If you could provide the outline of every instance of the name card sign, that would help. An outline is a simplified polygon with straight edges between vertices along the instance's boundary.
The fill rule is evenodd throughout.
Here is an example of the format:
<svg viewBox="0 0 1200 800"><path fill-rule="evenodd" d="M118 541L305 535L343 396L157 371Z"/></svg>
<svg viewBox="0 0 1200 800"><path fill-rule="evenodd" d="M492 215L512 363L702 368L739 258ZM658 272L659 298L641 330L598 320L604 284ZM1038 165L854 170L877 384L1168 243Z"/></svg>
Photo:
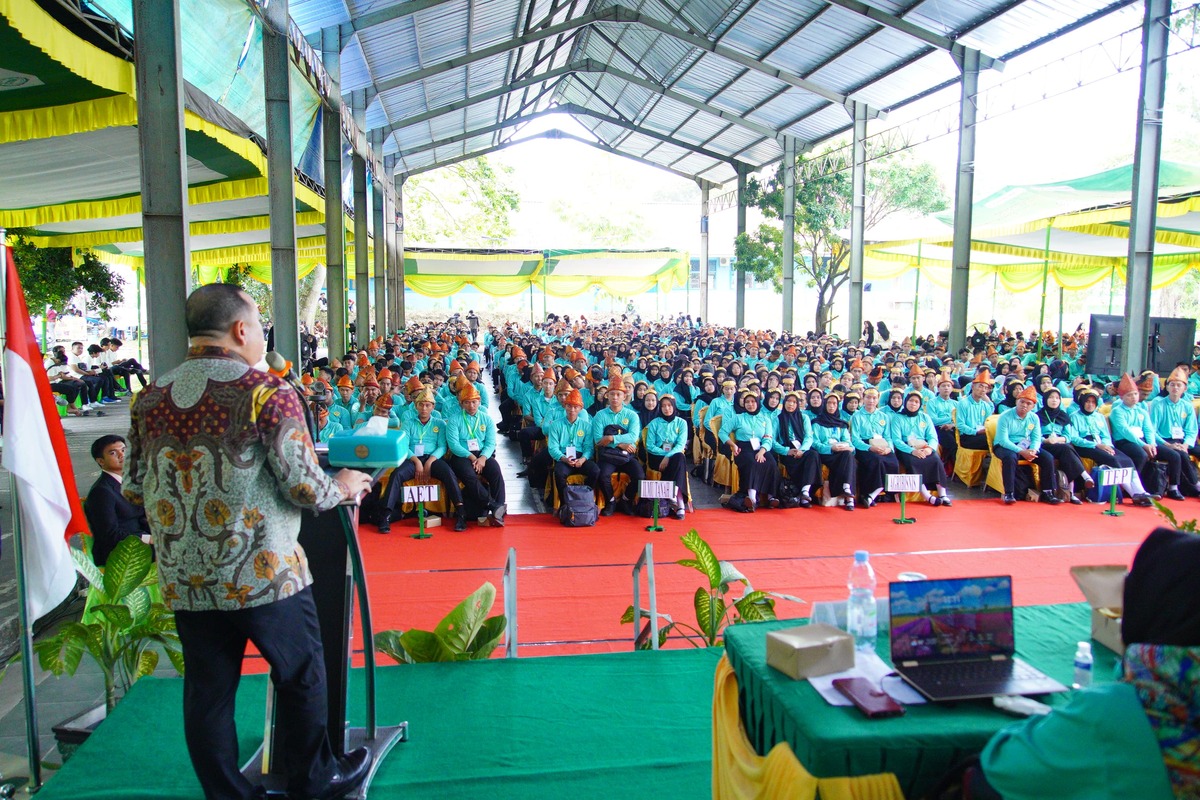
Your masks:
<svg viewBox="0 0 1200 800"><path fill-rule="evenodd" d="M901 492L905 493L914 492L919 492L921 488L921 476L917 474L886 474L886 490L889 492Z"/></svg>
<svg viewBox="0 0 1200 800"><path fill-rule="evenodd" d="M440 486L437 484L427 484L423 485L407 485L403 486L403 502L408 503L419 503L434 502L439 499Z"/></svg>
<svg viewBox="0 0 1200 800"><path fill-rule="evenodd" d="M1131 481L1133 468L1117 468L1103 469L1099 470L1100 487L1106 487L1114 485L1119 485Z"/></svg>
<svg viewBox="0 0 1200 800"><path fill-rule="evenodd" d="M659 499L670 500L674 498L676 494L676 487L673 481L657 481L643 480L640 484L640 496L645 499Z"/></svg>

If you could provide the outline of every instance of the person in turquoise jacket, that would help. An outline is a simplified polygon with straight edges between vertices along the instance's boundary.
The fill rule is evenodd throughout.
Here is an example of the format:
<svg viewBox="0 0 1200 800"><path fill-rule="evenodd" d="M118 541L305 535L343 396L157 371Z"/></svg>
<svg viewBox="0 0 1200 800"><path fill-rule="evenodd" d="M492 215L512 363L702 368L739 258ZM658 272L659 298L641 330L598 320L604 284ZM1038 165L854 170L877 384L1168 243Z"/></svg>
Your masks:
<svg viewBox="0 0 1200 800"><path fill-rule="evenodd" d="M316 424L317 442L327 443L331 436L344 430L341 424L332 419L329 407L323 405L316 401L313 405L313 413Z"/></svg>
<svg viewBox="0 0 1200 800"><path fill-rule="evenodd" d="M886 429L885 436L897 452L897 457L908 473L920 475L922 482L920 492L923 498L932 506L951 506L951 500L946 490L947 478L938 450L937 430L930 418L923 410L924 396L918 391L913 390L907 395L901 412L892 416Z"/></svg>
<svg viewBox="0 0 1200 800"><path fill-rule="evenodd" d="M705 427L709 428L713 420L719 417L723 420L735 414L734 402L738 384L732 379L726 379L720 383L721 394L712 400L705 418ZM715 438L717 451L721 454L732 459L732 454L728 443L725 439L720 437L718 427L718 434Z"/></svg>
<svg viewBox="0 0 1200 800"><path fill-rule="evenodd" d="M874 388L864 390L863 406L852 418L850 424L851 442L855 450L857 490L867 508L873 507L880 498L892 499L890 495L884 494L886 475L899 473L901 469L893 446L885 436L889 422L894 416L883 411L879 406L880 392Z"/></svg>
<svg viewBox="0 0 1200 800"><path fill-rule="evenodd" d="M1183 500L1180 485L1186 486L1190 494L1200 495L1200 482L1190 456L1197 443L1197 416L1191 400L1187 395L1187 369L1180 365L1170 373L1166 383L1167 394L1153 399L1150 404L1150 414L1155 433L1155 441L1160 453L1169 458L1173 455L1178 467L1177 472L1168 461L1168 468L1172 478L1165 497L1175 500Z"/></svg>
<svg viewBox="0 0 1200 800"><path fill-rule="evenodd" d="M1071 418L1061 406L1062 401L1060 391L1056 388L1052 387L1041 392L1043 407L1037 412L1042 428L1042 449L1048 452L1054 457L1056 465L1067 477L1071 485L1067 496L1071 504L1080 505L1083 501L1080 495L1086 495L1095 485L1093 478L1088 474L1076 449L1074 442L1077 438Z"/></svg>
<svg viewBox="0 0 1200 800"><path fill-rule="evenodd" d="M741 500L732 506L735 510L753 512L759 505L759 498L763 497L763 504L774 509L780 506L776 496L778 469L772 450L774 439L774 417L760 409L759 397L750 390L743 390L738 396L742 410L729 418L723 418L720 430L720 439L728 443L739 472L738 493L734 496Z"/></svg>
<svg viewBox="0 0 1200 800"><path fill-rule="evenodd" d="M488 525L503 527L506 514L504 474L494 456L496 449L496 427L489 414L480 412L480 395L469 382L459 390L458 398L462 413L446 419L447 439L451 467L464 488L464 499L469 516L480 517L486 515Z"/></svg>
<svg viewBox="0 0 1200 800"><path fill-rule="evenodd" d="M1200 773L1195 760L1200 747L1200 704L1200 629L1200 595L1194 589L1194 577L1200 569L1200 537L1160 527L1141 544L1125 582L1122 633L1125 645L1118 682L1106 682L1073 692L1067 702L1043 716L1033 716L1000 730L980 754L981 773L968 776L967 783L978 800L1039 800L1044 797L1059 800L1169 800L1200 797Z"/></svg>
<svg viewBox="0 0 1200 800"><path fill-rule="evenodd" d="M547 436L547 450L554 464L553 473L560 500L566 496L567 479L572 475L579 475L583 477L585 485L593 490L597 488L600 470L594 456L594 442L592 432L592 420L584 410L584 401L578 389L572 389L563 402L564 415L551 423Z"/></svg>
<svg viewBox="0 0 1200 800"><path fill-rule="evenodd" d="M599 468L598 483L606 503L600 514L607 516L615 513L616 501L625 499L623 491L622 498L615 498L611 479L614 473L627 474L630 484L626 490L636 495L644 478L644 471L636 455L641 433L641 425L637 411L625 406L626 388L620 377L614 376L609 381L607 392L607 406L596 412L592 419L592 435Z"/></svg>
<svg viewBox="0 0 1200 800"><path fill-rule="evenodd" d="M681 416L676 413L676 398L674 394L665 394L659 403L657 416L651 419L645 430L645 443L647 467L660 473L659 480L674 482L677 491L675 519L685 519L685 510L691 510L685 451L688 439L688 427Z"/></svg>
<svg viewBox="0 0 1200 800"><path fill-rule="evenodd" d="M1134 462L1144 484L1149 484L1147 466L1153 460L1163 460L1169 464L1174 455L1166 455L1160 458L1154 428L1147 406L1141 402L1141 393L1131 376L1127 374L1122 376L1116 390L1121 402L1113 404L1109 417L1114 445ZM1159 500L1164 487L1157 486L1156 479L1151 494L1152 499Z"/></svg>
<svg viewBox="0 0 1200 800"><path fill-rule="evenodd" d="M427 387L415 395L413 405L415 412L404 420L403 429L407 435L411 452L410 460L415 470L414 478L422 483L439 482L455 514L455 531L466 530L466 516L458 478L446 459L448 448L447 424L444 418L437 415L434 410L436 398L432 389Z"/></svg>
<svg viewBox="0 0 1200 800"><path fill-rule="evenodd" d="M954 414L958 403L951 395L955 386L954 380L949 372L943 372L936 380L936 395L926 400L925 410L936 428L942 461L949 474L953 473L957 455L957 443L955 435Z"/></svg>
<svg viewBox="0 0 1200 800"><path fill-rule="evenodd" d="M1080 457L1092 460L1096 465L1111 468L1130 468L1131 480L1119 484L1136 506L1152 507L1152 500L1146 493L1133 461L1123 452L1115 448L1110 432L1108 419L1097 412L1100 396L1099 391L1091 387L1080 390L1077 403L1073 407L1076 413L1071 416L1071 441Z"/></svg>
<svg viewBox="0 0 1200 800"><path fill-rule="evenodd" d="M991 374L985 369L979 371L972 380L969 393L965 393L959 398L956 408L956 423L961 447L978 450L988 450L988 444L986 439L985 426L987 419L995 413L995 406L989 395L992 384Z"/></svg>
<svg viewBox="0 0 1200 800"><path fill-rule="evenodd" d="M776 419L776 429L772 447L776 460L786 471L788 477L799 489L799 507L811 508L811 486L819 481L820 469L819 455L812 448L813 441L811 424L801 410L802 396L797 392L792 391L785 394L780 413Z"/></svg>
<svg viewBox="0 0 1200 800"><path fill-rule="evenodd" d="M853 511L855 507L855 450L852 444L849 426L841 417L838 398L833 393L824 398L821 412L812 421L813 447L819 454L821 464L829 469L829 490L841 496L844 510Z"/></svg>
<svg viewBox="0 0 1200 800"><path fill-rule="evenodd" d="M1042 448L1042 438L1041 425L1034 410L1037 402L1037 393L1033 387L1027 387L1016 395L1013 408L1007 408L999 416L993 448L993 456L1001 460L1004 495L1002 500L1007 506L1015 503L1016 472L1019 460L1035 462L1038 466L1042 502L1055 505L1061 502L1055 494L1056 482L1056 466L1053 456Z"/></svg>

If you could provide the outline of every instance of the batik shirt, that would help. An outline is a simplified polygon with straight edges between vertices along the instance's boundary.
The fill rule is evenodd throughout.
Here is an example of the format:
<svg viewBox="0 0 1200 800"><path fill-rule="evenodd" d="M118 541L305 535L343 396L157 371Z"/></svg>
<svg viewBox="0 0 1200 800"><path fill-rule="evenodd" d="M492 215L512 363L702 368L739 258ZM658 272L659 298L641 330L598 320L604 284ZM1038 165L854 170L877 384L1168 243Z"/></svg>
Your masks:
<svg viewBox="0 0 1200 800"><path fill-rule="evenodd" d="M159 378L139 394L133 405L122 493L134 503L145 507L153 536L163 597L168 606L177 611L234 610L265 605L291 597L312 583L305 554L298 542L302 508L323 512L343 500L343 488L319 467L297 393L283 380L255 369L224 347L195 347L183 364Z"/></svg>

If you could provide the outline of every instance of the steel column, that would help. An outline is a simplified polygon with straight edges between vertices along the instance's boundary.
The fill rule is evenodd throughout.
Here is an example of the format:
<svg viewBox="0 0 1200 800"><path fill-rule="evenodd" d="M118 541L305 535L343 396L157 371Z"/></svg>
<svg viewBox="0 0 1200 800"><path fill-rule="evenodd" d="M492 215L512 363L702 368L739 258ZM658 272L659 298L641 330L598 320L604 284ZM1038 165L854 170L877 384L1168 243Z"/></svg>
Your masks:
<svg viewBox="0 0 1200 800"><path fill-rule="evenodd" d="M793 308L794 301L795 237L795 193L796 141L794 137L785 135L783 145L784 152L782 164L783 176L783 220L782 243L782 288L783 294L782 331L789 332L793 330L794 317Z"/></svg>
<svg viewBox="0 0 1200 800"><path fill-rule="evenodd" d="M187 184L179 0L134 0L133 11L135 34L138 136L145 264L154 266L145 270L147 313L149 367L153 375L161 375L181 363L187 355L188 343L186 327L180 324L190 287L190 240L186 198Z"/></svg>
<svg viewBox="0 0 1200 800"><path fill-rule="evenodd" d="M381 162L376 162L372 167L372 224L374 239L374 290L375 310L374 315L376 336L385 336L387 332L387 245L384 218L384 176ZM375 135L371 144L378 158L382 148L382 136Z"/></svg>
<svg viewBox="0 0 1200 800"><path fill-rule="evenodd" d="M385 161L384 168L385 179L384 186L384 239L387 256L386 289L386 333L390 334L396 330L398 315L395 305L395 275L398 268L396 234L395 194L394 181L394 157L389 156Z"/></svg>
<svg viewBox="0 0 1200 800"><path fill-rule="evenodd" d="M700 294L699 309L697 315L700 319L709 320L708 292L709 280L709 234L708 230L709 218L709 186L706 182L700 184L701 192L700 245Z"/></svg>
<svg viewBox="0 0 1200 800"><path fill-rule="evenodd" d="M973 49L966 49L963 54L960 105L959 145L955 195L951 287L951 308L948 347L950 353L957 353L966 343L972 217L977 103L980 53Z"/></svg>
<svg viewBox="0 0 1200 800"><path fill-rule="evenodd" d="M854 121L853 137L852 192L849 268L850 295L849 300L849 328L848 341L857 342L863 331L863 291L866 179L866 144L867 118L865 104L855 101L853 105Z"/></svg>
<svg viewBox="0 0 1200 800"><path fill-rule="evenodd" d="M325 106L322 111L325 200L327 332L329 355L340 357L346 353L347 342L345 250L342 171L342 155L345 145L342 134L340 114ZM323 65L333 81L340 84L340 59L341 39L337 27L322 29L321 42Z"/></svg>
<svg viewBox="0 0 1200 800"><path fill-rule="evenodd" d="M352 187L353 195L355 254L355 308L356 342L362 348L370 339L369 296L368 283L369 279L368 218L366 160L359 154L352 154ZM351 98L352 107L356 120L365 116L366 97L364 91L354 91Z"/></svg>
<svg viewBox="0 0 1200 800"><path fill-rule="evenodd" d="M747 277L744 271L737 269L735 264L734 269L736 307L735 314L735 325L739 328L745 327L745 309L747 285ZM746 233L746 215L745 198L747 174L739 169L737 177L737 237Z"/></svg>
<svg viewBox="0 0 1200 800"><path fill-rule="evenodd" d="M392 290L389 294L389 299L394 302L396 311L395 324L397 328L406 328L405 282L404 265L405 260L404 249L404 213L403 186L406 179L403 175L394 178L395 192L395 199L397 268L392 274L393 285Z"/></svg>
<svg viewBox="0 0 1200 800"><path fill-rule="evenodd" d="M1146 0L1142 34L1142 59L1132 186L1132 200L1126 281L1124 325L1124 347L1121 364L1123 371L1137 373L1145 367L1148 338L1162 133L1162 119L1166 85L1167 47L1170 32L1167 18L1171 9L1171 0Z"/></svg>
<svg viewBox="0 0 1200 800"><path fill-rule="evenodd" d="M267 23L263 27L263 73L266 119L268 197L270 220L272 319L274 330L274 350L300 368L300 345L298 315L298 286L296 256L295 204L289 79L290 45L287 33L289 21L287 0L276 0L263 10Z"/></svg>

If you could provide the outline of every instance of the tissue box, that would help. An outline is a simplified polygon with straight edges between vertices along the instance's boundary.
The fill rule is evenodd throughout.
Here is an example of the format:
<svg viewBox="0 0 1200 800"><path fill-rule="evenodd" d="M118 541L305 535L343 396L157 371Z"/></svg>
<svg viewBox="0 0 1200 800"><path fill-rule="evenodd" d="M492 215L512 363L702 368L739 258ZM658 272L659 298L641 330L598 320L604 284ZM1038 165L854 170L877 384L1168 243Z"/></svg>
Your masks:
<svg viewBox="0 0 1200 800"><path fill-rule="evenodd" d="M843 671L851 668L855 665L854 640L847 632L828 625L816 623L797 627L774 631L767 634L767 664L794 679L805 679Z"/></svg>
<svg viewBox="0 0 1200 800"><path fill-rule="evenodd" d="M338 467L361 468L385 468L398 466L401 462L409 457L408 437L404 431L389 429L380 434L366 434L359 429L336 433L328 439L328 455L330 465Z"/></svg>
<svg viewBox="0 0 1200 800"><path fill-rule="evenodd" d="M1123 606L1123 591L1127 568L1122 565L1074 566L1069 570L1091 607L1091 638L1119 655L1124 654L1124 645L1121 634L1121 621Z"/></svg>

